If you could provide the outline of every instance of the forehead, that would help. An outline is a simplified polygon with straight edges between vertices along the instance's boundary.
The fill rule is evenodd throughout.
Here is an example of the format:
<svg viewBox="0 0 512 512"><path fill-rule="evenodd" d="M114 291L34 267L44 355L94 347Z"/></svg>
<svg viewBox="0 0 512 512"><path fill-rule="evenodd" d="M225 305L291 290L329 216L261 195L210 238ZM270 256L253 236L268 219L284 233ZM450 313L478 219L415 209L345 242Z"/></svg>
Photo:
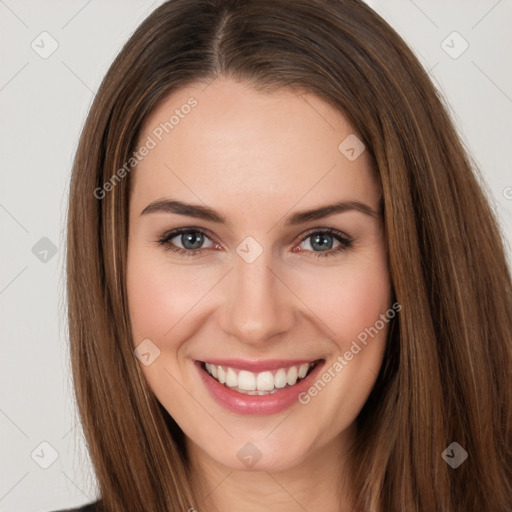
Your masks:
<svg viewBox="0 0 512 512"><path fill-rule="evenodd" d="M143 124L138 146L145 144L153 147L132 172L134 202L149 201L168 196L175 196L207 202L245 207L250 204L290 206L302 198L313 205L316 197L326 200L345 198L377 200L378 193L367 153L363 152L356 160L349 160L339 147L343 141L355 136L353 129L341 113L315 95L284 88L270 94L258 92L245 83L220 78L209 84L196 84L174 91L153 111Z"/></svg>

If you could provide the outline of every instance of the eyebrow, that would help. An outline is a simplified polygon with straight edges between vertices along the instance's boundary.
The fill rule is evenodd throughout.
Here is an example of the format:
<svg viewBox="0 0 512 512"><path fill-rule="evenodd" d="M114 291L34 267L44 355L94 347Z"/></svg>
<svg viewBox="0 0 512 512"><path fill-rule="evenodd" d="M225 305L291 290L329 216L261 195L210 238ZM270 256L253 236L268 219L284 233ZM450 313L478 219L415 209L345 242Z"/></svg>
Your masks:
<svg viewBox="0 0 512 512"><path fill-rule="evenodd" d="M191 204L175 200L165 199L152 202L142 210L141 215L145 215L155 213L167 213L183 215L205 220L220 224L227 224L226 218L213 209L206 206ZM379 214L372 208L366 204L359 201L341 201L336 203L313 209L297 212L291 215L285 222L285 226L293 226L320 219L332 215L349 211L357 211L371 217L378 218Z"/></svg>

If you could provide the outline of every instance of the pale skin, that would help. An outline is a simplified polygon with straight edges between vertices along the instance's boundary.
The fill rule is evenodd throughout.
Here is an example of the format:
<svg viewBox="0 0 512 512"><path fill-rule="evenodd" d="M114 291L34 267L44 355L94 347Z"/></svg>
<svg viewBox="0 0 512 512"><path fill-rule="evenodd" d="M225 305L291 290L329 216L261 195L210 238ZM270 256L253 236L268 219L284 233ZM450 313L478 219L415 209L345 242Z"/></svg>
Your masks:
<svg viewBox="0 0 512 512"><path fill-rule="evenodd" d="M387 332L387 325L306 405L297 402L285 411L267 415L234 414L215 401L199 378L194 361L229 357L249 360L284 359L324 359L326 369L350 348L352 341L391 307L391 289L381 217L352 209L292 226L284 224L291 214L343 201L360 203L379 213L380 190L365 151L352 162L337 148L354 130L339 112L315 95L284 89L268 94L255 91L248 84L220 77L209 85L198 84L175 91L146 119L140 137L141 143L192 96L198 104L156 145L134 170L130 203L127 284L134 347L147 338L159 348L160 355L150 366L140 366L151 390L184 431L193 469L192 480L203 486L194 507L200 512L243 510L249 512L311 511L336 512L350 510L354 500L349 487L339 484L350 468L344 455L356 436L355 419L368 397L382 363ZM227 225L165 211L140 214L151 202L168 199L210 207L227 219ZM166 233L180 227L203 231L202 254L190 256L173 253L157 242ZM352 243L342 251L334 252L341 244L335 236L327 234L331 256L315 257L323 249L314 243L315 233L324 233L327 227L339 232ZM262 457L252 468L245 467L236 454L248 441L258 447ZM249 264L235 249L250 235L262 249L261 255ZM186 248L179 233L171 238L175 247Z"/></svg>

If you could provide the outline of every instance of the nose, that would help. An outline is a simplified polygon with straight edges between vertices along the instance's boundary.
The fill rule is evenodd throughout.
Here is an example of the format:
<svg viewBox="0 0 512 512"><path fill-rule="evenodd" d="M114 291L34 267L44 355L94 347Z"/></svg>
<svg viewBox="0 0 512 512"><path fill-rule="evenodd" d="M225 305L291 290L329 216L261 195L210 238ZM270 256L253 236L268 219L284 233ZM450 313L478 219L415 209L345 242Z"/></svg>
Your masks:
<svg viewBox="0 0 512 512"><path fill-rule="evenodd" d="M249 263L240 258L236 261L228 279L228 284L225 289L226 298L219 326L227 333L235 336L243 343L259 348L265 347L278 335L289 331L294 325L296 314L297 299L288 286L272 267L271 256L264 251L256 261Z"/></svg>

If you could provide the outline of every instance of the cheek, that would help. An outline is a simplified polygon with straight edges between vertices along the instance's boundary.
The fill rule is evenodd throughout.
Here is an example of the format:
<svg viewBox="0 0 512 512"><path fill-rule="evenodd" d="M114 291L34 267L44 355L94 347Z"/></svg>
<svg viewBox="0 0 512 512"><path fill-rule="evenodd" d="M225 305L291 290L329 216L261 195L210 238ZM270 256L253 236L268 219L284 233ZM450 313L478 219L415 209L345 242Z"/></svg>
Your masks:
<svg viewBox="0 0 512 512"><path fill-rule="evenodd" d="M340 351L346 351L345 346L367 328L372 327L379 318L391 305L391 288L385 258L372 258L371 261L357 261L352 264L342 265L335 269L326 269L318 270L306 277L297 273L294 277L297 293L303 297L315 316L325 325L325 332L338 346Z"/></svg>
<svg viewBox="0 0 512 512"><path fill-rule="evenodd" d="M333 320L335 333L344 333L340 341L344 341L348 338L353 339L366 329L374 325L379 318L390 306L391 293L389 283L384 270L375 269L374 272L367 271L359 275L355 273L345 278L341 284L333 303L337 307L330 306L330 314Z"/></svg>
<svg viewBox="0 0 512 512"><path fill-rule="evenodd" d="M157 346L160 351L158 357L148 365L141 365L141 369L149 386L171 415L181 421L186 420L190 414L199 412L190 407L190 386L186 386L188 392L182 392L187 373L179 358L180 348L192 335L195 327L194 316L194 308L209 287L204 285L201 289L200 282L205 280L204 272L188 272L170 264L161 255L154 255L142 245L138 246L134 244L130 249L127 267L127 289L130 319L133 335L133 344L136 348L142 341L148 339Z"/></svg>
<svg viewBox="0 0 512 512"><path fill-rule="evenodd" d="M166 264L161 258L157 261L151 261L143 255L143 251L138 252L135 248L129 259L127 274L127 289L129 301L130 318L136 344L145 338L157 340L176 338L176 336L169 337L170 331L179 332L188 322L180 323L180 319L186 316L188 320L194 315L194 307L208 288L204 285L206 276L200 271L188 272Z"/></svg>
<svg viewBox="0 0 512 512"><path fill-rule="evenodd" d="M359 260L357 264L340 266L333 280L332 273L323 288L317 286L315 294L310 295L315 312L328 327L324 331L333 341L333 350L322 371L301 401L310 411L310 418L315 418L319 413L332 418L332 432L341 431L353 421L363 406L374 385L382 363L391 319L396 315L391 303L391 287L385 257L365 261Z"/></svg>

